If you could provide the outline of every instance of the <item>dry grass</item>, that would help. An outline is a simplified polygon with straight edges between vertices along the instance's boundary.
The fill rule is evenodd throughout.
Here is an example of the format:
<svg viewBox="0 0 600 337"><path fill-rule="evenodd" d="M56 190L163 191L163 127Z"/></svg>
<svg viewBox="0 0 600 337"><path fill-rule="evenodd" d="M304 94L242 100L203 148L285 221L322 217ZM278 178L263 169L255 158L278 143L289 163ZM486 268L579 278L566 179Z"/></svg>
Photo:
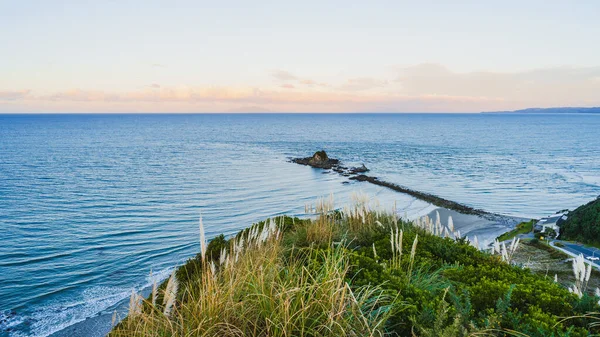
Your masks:
<svg viewBox="0 0 600 337"><path fill-rule="evenodd" d="M257 226L234 242L227 255L217 265L205 259L201 274L183 288L175 304L171 303L173 287L168 285L159 295L163 297L162 306L153 304L151 299L144 301L143 306L135 305L135 313L131 314L112 331L110 336L383 336L385 322L391 314L396 299L385 296L378 287L350 288L345 279L349 266L346 250L340 245L334 249L306 251L284 248L277 226L272 221L261 230ZM334 235L334 221L326 214L306 226L307 234L311 239L331 245L331 239Z"/></svg>

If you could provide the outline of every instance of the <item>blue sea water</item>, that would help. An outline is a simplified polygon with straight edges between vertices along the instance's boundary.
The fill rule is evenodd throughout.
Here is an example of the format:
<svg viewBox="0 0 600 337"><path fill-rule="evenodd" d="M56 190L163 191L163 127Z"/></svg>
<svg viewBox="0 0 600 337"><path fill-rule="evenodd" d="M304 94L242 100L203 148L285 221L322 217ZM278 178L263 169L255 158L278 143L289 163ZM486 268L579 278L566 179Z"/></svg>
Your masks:
<svg viewBox="0 0 600 337"><path fill-rule="evenodd" d="M130 294L132 288L141 289L168 274L173 267L199 251L198 218L202 213L208 237L221 233L231 234L259 220L282 213L302 215L305 203L333 192L339 203L347 202L350 193L359 189L388 201L396 200L405 212L425 211L428 205L413 198L364 183L345 184L346 178L286 162L288 157L307 156L320 148L349 164L365 163L373 176L492 212L523 217L540 217L565 208L574 208L600 195L600 115L564 114L335 114L107 115L0 115L0 336L45 336L100 314L109 313Z"/></svg>

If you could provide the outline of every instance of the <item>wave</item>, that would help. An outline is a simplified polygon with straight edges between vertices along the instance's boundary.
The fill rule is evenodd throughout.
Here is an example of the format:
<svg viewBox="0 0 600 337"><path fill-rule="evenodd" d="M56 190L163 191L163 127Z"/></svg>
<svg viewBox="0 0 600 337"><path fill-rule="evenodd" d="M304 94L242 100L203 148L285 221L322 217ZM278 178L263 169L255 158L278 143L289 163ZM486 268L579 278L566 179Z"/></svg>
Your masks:
<svg viewBox="0 0 600 337"><path fill-rule="evenodd" d="M131 289L115 287L95 286L84 290L79 296L68 301L58 301L36 308L28 314L20 315L13 311L0 312L0 336L5 335L12 337L46 337L87 319L103 313L112 313L120 304L125 303L131 294ZM174 267L161 269L147 276L142 283L132 289L138 293L150 288L154 282L160 283L172 273Z"/></svg>

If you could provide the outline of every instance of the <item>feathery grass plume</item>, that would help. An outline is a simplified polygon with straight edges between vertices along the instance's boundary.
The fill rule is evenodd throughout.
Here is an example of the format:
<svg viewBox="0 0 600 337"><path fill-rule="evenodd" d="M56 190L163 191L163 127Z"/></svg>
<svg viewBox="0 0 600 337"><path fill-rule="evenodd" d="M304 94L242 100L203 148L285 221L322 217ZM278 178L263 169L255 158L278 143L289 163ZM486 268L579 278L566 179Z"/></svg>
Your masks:
<svg viewBox="0 0 600 337"><path fill-rule="evenodd" d="M142 302L141 304L142 299L140 295L138 295L135 291L135 289L132 289L132 292L130 298L128 315L132 317L134 317L141 314L142 312Z"/></svg>
<svg viewBox="0 0 600 337"><path fill-rule="evenodd" d="M391 267L396 269L400 268L402 253L403 231L398 229L398 227L394 228L390 228L390 239L392 255L391 263Z"/></svg>
<svg viewBox="0 0 600 337"><path fill-rule="evenodd" d="M216 266L213 260L212 262L211 260L210 265L210 271L212 276L215 277L216 277Z"/></svg>
<svg viewBox="0 0 600 337"><path fill-rule="evenodd" d="M223 247L220 252L219 257L219 265L223 265L227 259L227 251L225 247Z"/></svg>
<svg viewBox="0 0 600 337"><path fill-rule="evenodd" d="M157 282L155 279L153 282L151 297L151 303L154 308L156 306L157 292L158 287L157 286Z"/></svg>
<svg viewBox="0 0 600 337"><path fill-rule="evenodd" d="M176 267L172 273L167 283L164 293L163 302L164 307L163 314L168 317L169 317L172 311L174 304L176 300L178 288L178 282L176 276Z"/></svg>
<svg viewBox="0 0 600 337"><path fill-rule="evenodd" d="M117 312L118 311L114 310L112 316L111 322L111 326L114 327L117 320Z"/></svg>
<svg viewBox="0 0 600 337"><path fill-rule="evenodd" d="M377 262L378 259L377 252L376 253L375 243L373 242L372 246L374 258Z"/></svg>
<svg viewBox="0 0 600 337"><path fill-rule="evenodd" d="M495 254L499 254L501 253L500 244L498 240L496 239L493 244L492 249L492 255Z"/></svg>
<svg viewBox="0 0 600 337"><path fill-rule="evenodd" d="M501 247L501 256L503 261L507 262L508 260L508 252L505 243L506 242L502 242Z"/></svg>
<svg viewBox="0 0 600 337"><path fill-rule="evenodd" d="M392 228L390 228L390 242L392 254L396 251L395 246L395 240L394 229Z"/></svg>
<svg viewBox="0 0 600 337"><path fill-rule="evenodd" d="M415 258L416 254L416 250L418 241L418 234L416 234L412 246L410 255L410 259L409 266L407 274L409 283L412 277L412 272Z"/></svg>
<svg viewBox="0 0 600 337"><path fill-rule="evenodd" d="M491 255L498 254L501 256L502 261L507 262L505 263L511 264L514 255L520 243L520 239L514 237L511 243L507 249L505 242L500 243L497 239L495 240L491 250Z"/></svg>
<svg viewBox="0 0 600 337"><path fill-rule="evenodd" d="M153 307L156 305L157 291L157 282L158 281L154 280L153 273L152 269L150 270L149 279L153 282L152 286L151 299L151 303Z"/></svg>
<svg viewBox="0 0 600 337"><path fill-rule="evenodd" d="M454 226L453 219L451 215L449 215L448 218L448 227L450 231L450 232L454 232Z"/></svg>
<svg viewBox="0 0 600 337"><path fill-rule="evenodd" d="M207 243L205 235L204 227L203 223L202 216L200 216L199 221L199 232L200 244L202 260L204 261L206 256Z"/></svg>
<svg viewBox="0 0 600 337"><path fill-rule="evenodd" d="M558 283L558 278L556 273L554 276L554 282L557 283Z"/></svg>
<svg viewBox="0 0 600 337"><path fill-rule="evenodd" d="M592 269L592 265L586 263L583 254L579 254L576 258L573 258L572 262L572 266L573 272L575 279L575 284L568 290L581 297L583 292L585 292L590 278Z"/></svg>
<svg viewBox="0 0 600 337"><path fill-rule="evenodd" d="M477 235L475 235L474 238L473 242L473 246L479 250L481 249L480 247L480 243L479 243Z"/></svg>
<svg viewBox="0 0 600 337"><path fill-rule="evenodd" d="M435 235L440 236L441 236L441 228L442 230L441 218L439 213L440 212L436 210L435 230Z"/></svg>
<svg viewBox="0 0 600 337"><path fill-rule="evenodd" d="M570 292L574 294L580 298L584 297L583 296L583 293L581 289L576 286L578 285L573 285L573 286L568 288L569 292Z"/></svg>
<svg viewBox="0 0 600 337"><path fill-rule="evenodd" d="M592 266L593 265L589 264L588 265L586 272L586 277L585 279L586 285L587 287L587 283L588 283L591 276Z"/></svg>

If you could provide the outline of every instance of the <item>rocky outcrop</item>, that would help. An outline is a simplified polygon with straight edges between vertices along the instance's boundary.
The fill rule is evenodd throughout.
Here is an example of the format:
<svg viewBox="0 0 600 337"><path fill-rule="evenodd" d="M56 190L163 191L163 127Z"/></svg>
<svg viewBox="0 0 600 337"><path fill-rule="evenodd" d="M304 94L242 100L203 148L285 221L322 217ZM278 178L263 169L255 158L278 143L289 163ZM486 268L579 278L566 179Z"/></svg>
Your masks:
<svg viewBox="0 0 600 337"><path fill-rule="evenodd" d="M322 150L317 152L311 157L290 159L292 162L317 168L331 170L343 176L347 177L351 180L366 182L391 189L403 193L407 194L430 203L437 206L457 211L464 214L470 214L489 217L492 216L497 216L497 214L492 214L488 212L445 199L435 195L414 190L395 184L380 180L376 177L364 175L370 170L363 164L358 167L345 167L339 160L335 159L329 158L325 151Z"/></svg>
<svg viewBox="0 0 600 337"><path fill-rule="evenodd" d="M325 151L321 150L314 153L314 155L310 157L302 158L295 158L290 161L298 164L310 166L315 168L328 169L332 169L337 168L339 164L339 160L329 158Z"/></svg>
<svg viewBox="0 0 600 337"><path fill-rule="evenodd" d="M324 150L314 152L313 156L304 158L294 158L290 161L298 164L310 166L316 168L331 170L340 174L349 177L360 173L364 173L370 170L363 164L358 167L344 167L338 159L329 158L327 154Z"/></svg>

